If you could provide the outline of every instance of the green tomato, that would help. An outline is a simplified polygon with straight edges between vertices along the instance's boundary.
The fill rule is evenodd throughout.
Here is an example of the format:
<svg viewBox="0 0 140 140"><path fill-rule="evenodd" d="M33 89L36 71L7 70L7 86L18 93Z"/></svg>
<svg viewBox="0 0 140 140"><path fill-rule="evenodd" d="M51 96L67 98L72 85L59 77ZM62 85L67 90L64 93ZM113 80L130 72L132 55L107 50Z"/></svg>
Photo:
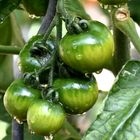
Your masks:
<svg viewBox="0 0 140 140"><path fill-rule="evenodd" d="M57 93L58 91L59 99L60 103L62 103L64 108L67 113L74 114L80 114L85 112L89 110L95 103L97 99L98 95L98 89L96 81L92 79L93 80L85 79L73 79L69 78L69 79L64 78L62 79L57 79L55 80L53 86Z"/></svg>
<svg viewBox="0 0 140 140"><path fill-rule="evenodd" d="M4 101L4 105L8 113L18 121L21 122L26 120L27 111L29 107L36 99L40 99L41 97L41 92L39 90L35 89L34 89L31 87L25 84L23 80L22 79L18 79L16 80L10 85L6 91L6 93L5 93L3 101Z"/></svg>
<svg viewBox="0 0 140 140"><path fill-rule="evenodd" d="M62 39L60 43L59 50L60 57L61 57L65 64L69 65L69 66L78 71L85 73L87 72L88 73L94 72L100 70L104 68L108 68L110 64L113 57L114 51L114 44L113 37L111 33L107 27L103 24L97 21L89 21L88 30L78 34L69 34L67 33Z"/></svg>
<svg viewBox="0 0 140 140"><path fill-rule="evenodd" d="M32 0L34 1L30 0L23 0L23 4L25 8L27 11L28 12L30 13L28 14L39 16L44 16L47 10L49 0Z"/></svg>
<svg viewBox="0 0 140 140"><path fill-rule="evenodd" d="M32 47L33 49L34 45L34 44L39 43L41 44L42 43L43 46L47 48L48 46L48 48L51 46L46 43L47 44L43 44L45 42L42 42L43 36L41 35L37 35L33 37L25 44L25 45L21 51L19 55L19 61L18 66L19 64L19 68L23 73L26 72L32 72L39 69L47 63L49 58L50 58L51 55L48 53L44 54L46 55L40 56L32 56L30 51Z"/></svg>
<svg viewBox="0 0 140 140"><path fill-rule="evenodd" d="M128 2L128 0L98 0L100 3L108 5L115 5L124 4Z"/></svg>
<svg viewBox="0 0 140 140"><path fill-rule="evenodd" d="M57 132L62 126L65 119L65 113L61 105L50 102L46 100L39 100L37 101L29 107L27 114L27 120L28 126L31 131L32 132L39 135L48 136Z"/></svg>

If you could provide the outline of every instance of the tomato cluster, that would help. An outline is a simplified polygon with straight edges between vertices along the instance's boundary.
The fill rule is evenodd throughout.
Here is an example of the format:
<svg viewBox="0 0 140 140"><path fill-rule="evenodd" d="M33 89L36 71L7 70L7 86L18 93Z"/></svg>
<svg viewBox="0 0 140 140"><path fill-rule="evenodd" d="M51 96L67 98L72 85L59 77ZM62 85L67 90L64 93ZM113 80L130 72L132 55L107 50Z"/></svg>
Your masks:
<svg viewBox="0 0 140 140"><path fill-rule="evenodd" d="M19 55L19 65L20 69L23 74L23 77L14 81L9 87L6 92L4 96L4 104L6 109L9 114L15 118L20 122L27 121L28 126L31 131L37 134L47 136L56 133L62 126L65 119L66 114L81 114L89 110L95 103L98 97L98 88L96 80L92 74L92 73L104 68L108 68L111 63L113 57L114 49L113 37L109 30L106 26L99 22L91 20L87 22L87 28L80 33L70 34L68 33L61 39L58 50L55 46L55 41L50 39L44 40L43 35L38 35L30 39L25 45L21 51Z"/></svg>

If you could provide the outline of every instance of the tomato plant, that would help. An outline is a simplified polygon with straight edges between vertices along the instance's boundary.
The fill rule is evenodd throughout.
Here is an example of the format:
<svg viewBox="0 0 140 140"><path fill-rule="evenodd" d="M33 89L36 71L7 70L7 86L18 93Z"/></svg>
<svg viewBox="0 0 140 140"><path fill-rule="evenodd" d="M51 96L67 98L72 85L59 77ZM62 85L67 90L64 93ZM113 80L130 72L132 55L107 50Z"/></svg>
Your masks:
<svg viewBox="0 0 140 140"><path fill-rule="evenodd" d="M59 95L59 100L63 105L67 113L74 114L80 114L85 112L91 108L95 103L97 99L98 95L98 89L97 84L95 80L83 79L84 80L78 79L68 79L64 78L62 79L56 79L54 83L54 87L58 93Z"/></svg>
<svg viewBox="0 0 140 140"><path fill-rule="evenodd" d="M21 122L26 120L26 117L27 111L30 105L37 99L41 98L41 94L39 90L35 89L34 89L31 87L26 85L22 79L18 79L16 80L10 85L6 91L5 95L4 96L4 105L9 114L16 119Z"/></svg>
<svg viewBox="0 0 140 140"><path fill-rule="evenodd" d="M136 25L135 20L139 23L139 0L98 0L94 1L84 0L36 0L32 1L26 0L15 0L11 1L0 0L0 101L0 127L1 125L0 139L6 139L19 140L28 139L41 140L43 136L47 139L62 140L139 140L140 116L140 90L139 86L140 80L140 64L139 57L135 57L131 44L135 47L137 52L140 53L140 38L138 34L139 25ZM104 90L100 84L104 84L104 87L108 87L110 83L106 82L110 78L105 69L115 77L115 81L110 85L111 89ZM98 16L95 21L94 12L98 15L96 7L108 21L106 25L97 19L103 16ZM88 14L92 6L93 16ZM17 57L19 63L14 63ZM101 77L104 72L106 77ZM10 125L11 118L12 116L12 125ZM29 134L30 130L34 135Z"/></svg>
<svg viewBox="0 0 140 140"><path fill-rule="evenodd" d="M61 106L61 105L49 102L47 101L39 100L37 101L31 105L27 113L27 122L29 126L29 129L36 134L41 135L48 136L55 133L61 128L65 118L65 114Z"/></svg>
<svg viewBox="0 0 140 140"><path fill-rule="evenodd" d="M114 44L112 35L107 27L101 23L97 21L89 21L88 26L88 28L86 32L83 32L77 35L78 34L66 34L63 38L60 43L59 50L60 55L62 59L66 64L79 71L85 73L85 72L89 73L97 71L109 66L113 57L114 51Z"/></svg>

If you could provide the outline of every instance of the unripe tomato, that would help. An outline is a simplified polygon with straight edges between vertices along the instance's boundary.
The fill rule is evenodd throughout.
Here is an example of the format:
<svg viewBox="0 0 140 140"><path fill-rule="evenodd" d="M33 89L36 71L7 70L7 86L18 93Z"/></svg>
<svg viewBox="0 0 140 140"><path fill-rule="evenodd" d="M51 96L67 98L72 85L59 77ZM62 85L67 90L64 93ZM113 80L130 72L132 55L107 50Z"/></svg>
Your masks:
<svg viewBox="0 0 140 140"><path fill-rule="evenodd" d="M108 5L116 5L123 4L128 2L128 0L98 0L100 3Z"/></svg>
<svg viewBox="0 0 140 140"><path fill-rule="evenodd" d="M33 48L36 43L40 43L40 45L43 37L42 35L37 35L33 37L25 44L25 45L21 51L19 55L19 67L21 71L21 72L25 73L23 72L32 72L39 69L44 65L45 65L50 57L50 54L48 53L44 54L46 55L40 56L36 56L36 57L31 55L31 51L30 53L31 48ZM43 44L44 42L43 43L42 41L42 45L46 45L43 47L49 48L50 46L46 43L47 44Z"/></svg>
<svg viewBox="0 0 140 140"><path fill-rule="evenodd" d="M97 99L98 95L98 89L96 81L92 79L93 80L85 79L74 79L68 78L70 79L57 79L55 80L53 85L55 90L57 91L59 96L59 101L63 104L63 108L64 106L66 112L72 114L80 114L85 112L91 108L95 103Z"/></svg>
<svg viewBox="0 0 140 140"><path fill-rule="evenodd" d="M65 118L65 114L63 108L58 104L53 103L45 100L39 100L37 101L29 107L27 114L27 121L29 129L34 133L39 135L48 136L55 133L61 128Z"/></svg>
<svg viewBox="0 0 140 140"><path fill-rule="evenodd" d="M94 72L100 70L104 68L108 68L110 64L113 57L114 51L114 44L113 37L111 33L107 27L103 24L97 21L89 21L88 30L80 33L78 34L69 34L67 33L62 39L60 43L59 50L59 51L60 56L64 62L65 63L74 69L84 73L89 73Z"/></svg>
<svg viewBox="0 0 140 140"><path fill-rule="evenodd" d="M27 111L30 105L37 99L41 98L41 92L38 90L26 85L25 84L22 79L18 79L16 80L10 85L6 91L5 95L4 96L4 105L7 111L11 116L15 118L21 122L26 120L26 117Z"/></svg>
<svg viewBox="0 0 140 140"><path fill-rule="evenodd" d="M27 11L28 12L30 13L28 14L39 16L44 16L47 10L48 5L48 1L50 0L23 0L23 4L25 8Z"/></svg>

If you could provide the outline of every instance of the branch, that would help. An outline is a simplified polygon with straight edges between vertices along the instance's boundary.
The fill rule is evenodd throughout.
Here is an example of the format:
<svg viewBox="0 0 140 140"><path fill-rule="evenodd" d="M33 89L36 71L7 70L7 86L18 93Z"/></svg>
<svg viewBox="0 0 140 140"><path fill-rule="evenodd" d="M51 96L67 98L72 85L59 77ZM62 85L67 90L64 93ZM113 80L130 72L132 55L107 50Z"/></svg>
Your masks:
<svg viewBox="0 0 140 140"><path fill-rule="evenodd" d="M20 48L16 46L12 46L0 45L0 54L17 54L18 55L21 49L22 48Z"/></svg>
<svg viewBox="0 0 140 140"><path fill-rule="evenodd" d="M47 11L45 16L43 20L40 28L38 32L38 34L44 34L48 29L55 15L56 11L57 0L49 0L49 3Z"/></svg>
<svg viewBox="0 0 140 140"><path fill-rule="evenodd" d="M12 140L23 140L24 138L23 128L23 124L18 124L14 118L12 121Z"/></svg>
<svg viewBox="0 0 140 140"><path fill-rule="evenodd" d="M140 54L140 38L136 29L136 27L135 23L131 17L130 18L130 14L127 8L121 8L117 9L114 13L113 18L115 26L128 37L135 47Z"/></svg>

